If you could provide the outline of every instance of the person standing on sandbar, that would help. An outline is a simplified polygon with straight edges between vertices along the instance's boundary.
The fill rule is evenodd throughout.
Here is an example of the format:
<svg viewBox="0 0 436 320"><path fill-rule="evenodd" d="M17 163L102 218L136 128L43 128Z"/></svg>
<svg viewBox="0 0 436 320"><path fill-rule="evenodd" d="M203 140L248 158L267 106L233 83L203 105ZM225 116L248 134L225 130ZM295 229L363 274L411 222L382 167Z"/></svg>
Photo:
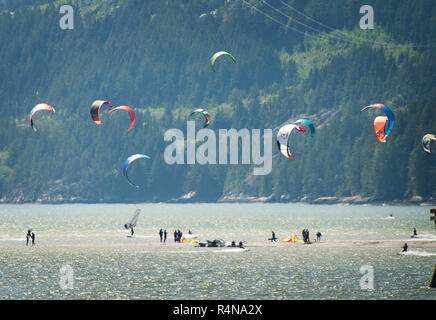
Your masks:
<svg viewBox="0 0 436 320"><path fill-rule="evenodd" d="M160 239L161 244L163 240L163 233L162 229L160 229L159 233Z"/></svg>
<svg viewBox="0 0 436 320"><path fill-rule="evenodd" d="M26 246L30 245L29 244L29 242L31 238L31 231L30 228L27 232L26 239Z"/></svg>
<svg viewBox="0 0 436 320"><path fill-rule="evenodd" d="M33 247L35 244L35 234L33 231L31 234L32 244Z"/></svg>

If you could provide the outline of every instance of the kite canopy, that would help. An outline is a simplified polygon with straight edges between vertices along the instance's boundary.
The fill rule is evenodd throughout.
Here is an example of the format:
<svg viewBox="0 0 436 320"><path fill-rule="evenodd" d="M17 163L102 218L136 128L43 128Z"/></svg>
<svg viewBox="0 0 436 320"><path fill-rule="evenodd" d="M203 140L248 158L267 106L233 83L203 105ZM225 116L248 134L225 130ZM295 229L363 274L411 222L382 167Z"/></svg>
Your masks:
<svg viewBox="0 0 436 320"><path fill-rule="evenodd" d="M216 52L211 58L210 62L212 70L213 71L215 72L215 62L217 58L223 55L226 55L230 57L236 65L236 60L230 53L223 51L219 51L221 52Z"/></svg>
<svg viewBox="0 0 436 320"><path fill-rule="evenodd" d="M376 136L381 142L386 143L386 134L385 132L386 124L389 122L388 117L384 116L379 116L374 119L374 131Z"/></svg>
<svg viewBox="0 0 436 320"><path fill-rule="evenodd" d="M300 132L305 132L307 131L303 128L294 124L289 124L280 128L276 138L279 151L286 157L290 159L294 159L294 157L291 153L290 150L289 140L290 142L290 136L293 130L296 130Z"/></svg>
<svg viewBox="0 0 436 320"><path fill-rule="evenodd" d="M55 108L45 103L41 103L37 105L30 111L30 125L36 133L37 130L35 126L34 128L33 117L37 112L44 110L49 111L53 113L55 113Z"/></svg>
<svg viewBox="0 0 436 320"><path fill-rule="evenodd" d="M190 114L190 118L191 117L197 113L201 113L204 117L205 118L205 122L203 128L205 128L209 125L211 120L210 121L210 116L208 112L206 110L202 109L196 109Z"/></svg>
<svg viewBox="0 0 436 320"><path fill-rule="evenodd" d="M144 158L145 159L150 159L150 157L146 155L142 154L135 154L130 156L129 156L125 161L123 165L123 170L122 168L123 174L124 176L131 185L137 188L139 188L139 186L135 184L129 179L128 174L128 169L131 164L132 163L138 159Z"/></svg>
<svg viewBox="0 0 436 320"><path fill-rule="evenodd" d="M130 117L131 122L129 128L127 129L127 133L132 128L135 122L136 118L134 111L129 107L127 106L120 106L113 109L108 113L112 114L115 110L122 110L127 111Z"/></svg>
<svg viewBox="0 0 436 320"><path fill-rule="evenodd" d="M309 139L306 144L308 144L313 138L315 134L315 128L314 126L309 120L305 119L298 119L294 124L300 125L304 125L308 127L310 130L311 134Z"/></svg>
<svg viewBox="0 0 436 320"><path fill-rule="evenodd" d="M377 137L380 142L385 143L386 143L386 139L392 130L395 122L395 118L393 112L387 107L383 104L374 104L365 107L360 111L362 111L366 110L370 108L377 108L384 111L386 115L386 117L376 117L374 120L374 130Z"/></svg>
<svg viewBox="0 0 436 320"><path fill-rule="evenodd" d="M426 152L429 154L431 154L431 147L432 141L435 141L436 143L436 135L432 134L427 134L422 138L422 142L425 153Z"/></svg>
<svg viewBox="0 0 436 320"><path fill-rule="evenodd" d="M101 100L96 100L92 103L91 107L90 112L92 119L97 125L101 125L100 114L100 110L103 105L105 105L109 107L112 107L112 105L109 101Z"/></svg>

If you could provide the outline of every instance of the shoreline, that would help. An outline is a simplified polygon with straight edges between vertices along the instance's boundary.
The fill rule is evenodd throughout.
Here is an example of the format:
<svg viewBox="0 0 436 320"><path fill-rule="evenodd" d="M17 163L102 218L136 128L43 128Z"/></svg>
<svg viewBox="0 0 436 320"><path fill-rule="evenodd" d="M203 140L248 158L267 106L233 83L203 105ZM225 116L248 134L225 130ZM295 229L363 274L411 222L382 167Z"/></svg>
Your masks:
<svg viewBox="0 0 436 320"><path fill-rule="evenodd" d="M411 199L405 200L370 200L366 201L358 199L358 200L351 199L348 197L344 198L330 197L323 197L312 200L297 200L293 201L287 200L274 200L263 197L258 198L252 197L246 198L221 198L215 201L187 200L176 200L174 199L165 201L147 202L149 201L133 202L107 201L67 200L38 200L34 201L16 200L10 200L0 199L0 205L5 204L13 205L14 204L20 205L27 204L60 205L65 204L144 204L226 204L230 203L239 204L259 203L272 204L297 204L320 205L369 206L420 206L424 207L429 206L436 206L436 199L419 201Z"/></svg>

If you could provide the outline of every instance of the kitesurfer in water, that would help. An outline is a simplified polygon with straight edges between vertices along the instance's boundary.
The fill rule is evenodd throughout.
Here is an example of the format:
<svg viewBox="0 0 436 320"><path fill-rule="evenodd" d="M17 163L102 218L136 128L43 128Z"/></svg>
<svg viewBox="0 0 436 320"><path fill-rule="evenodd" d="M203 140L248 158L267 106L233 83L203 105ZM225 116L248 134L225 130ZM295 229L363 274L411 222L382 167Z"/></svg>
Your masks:
<svg viewBox="0 0 436 320"><path fill-rule="evenodd" d="M408 246L406 242L403 247L403 252L407 252L408 248Z"/></svg>

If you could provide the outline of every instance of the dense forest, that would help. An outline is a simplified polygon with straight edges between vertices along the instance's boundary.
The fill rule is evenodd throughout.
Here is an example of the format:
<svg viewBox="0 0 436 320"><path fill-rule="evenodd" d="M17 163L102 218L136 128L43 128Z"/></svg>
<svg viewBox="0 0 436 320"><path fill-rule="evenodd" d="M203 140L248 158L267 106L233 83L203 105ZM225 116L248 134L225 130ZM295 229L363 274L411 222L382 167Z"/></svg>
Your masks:
<svg viewBox="0 0 436 320"><path fill-rule="evenodd" d="M374 29L361 29L361 1L351 0L124 0L104 0L36 1L0 0L0 31L2 42L0 53L0 202L110 202L211 201L261 199L268 201L314 201L328 197L349 198L358 201L403 201L412 199L436 203L436 156L423 152L421 140L426 133L436 134L436 2L432 0L366 0L374 9ZM199 164L169 165L164 160L164 150L171 143L164 140L164 132L173 127L185 132L191 110L205 108L213 119L208 128L217 133L221 129L273 129L272 170L269 175L253 175L253 164L227 165ZM275 139L279 127L303 117L310 119L316 127L316 135L308 145L306 136L292 136L295 160L284 158L277 149ZM385 144L378 142L373 130L373 119L383 114L374 110L359 112L363 107L374 103L385 103L395 114L395 125ZM123 111L108 114L109 108L101 110L102 125L98 126L92 120L89 112L92 102L98 99L109 100L114 106L127 105L135 111L136 122L132 130L126 132L130 119ZM141 188L135 188L128 184L122 172L123 160L135 153L147 154L152 159L137 161L130 169L129 173ZM74 28L65 30L60 27L60 7L66 3L74 9ZM41 112L35 115L36 133L29 126L29 111L41 101L54 106L56 113ZM236 58L237 64L223 56L217 63L216 73L211 70L210 58L216 51L228 51Z"/></svg>

